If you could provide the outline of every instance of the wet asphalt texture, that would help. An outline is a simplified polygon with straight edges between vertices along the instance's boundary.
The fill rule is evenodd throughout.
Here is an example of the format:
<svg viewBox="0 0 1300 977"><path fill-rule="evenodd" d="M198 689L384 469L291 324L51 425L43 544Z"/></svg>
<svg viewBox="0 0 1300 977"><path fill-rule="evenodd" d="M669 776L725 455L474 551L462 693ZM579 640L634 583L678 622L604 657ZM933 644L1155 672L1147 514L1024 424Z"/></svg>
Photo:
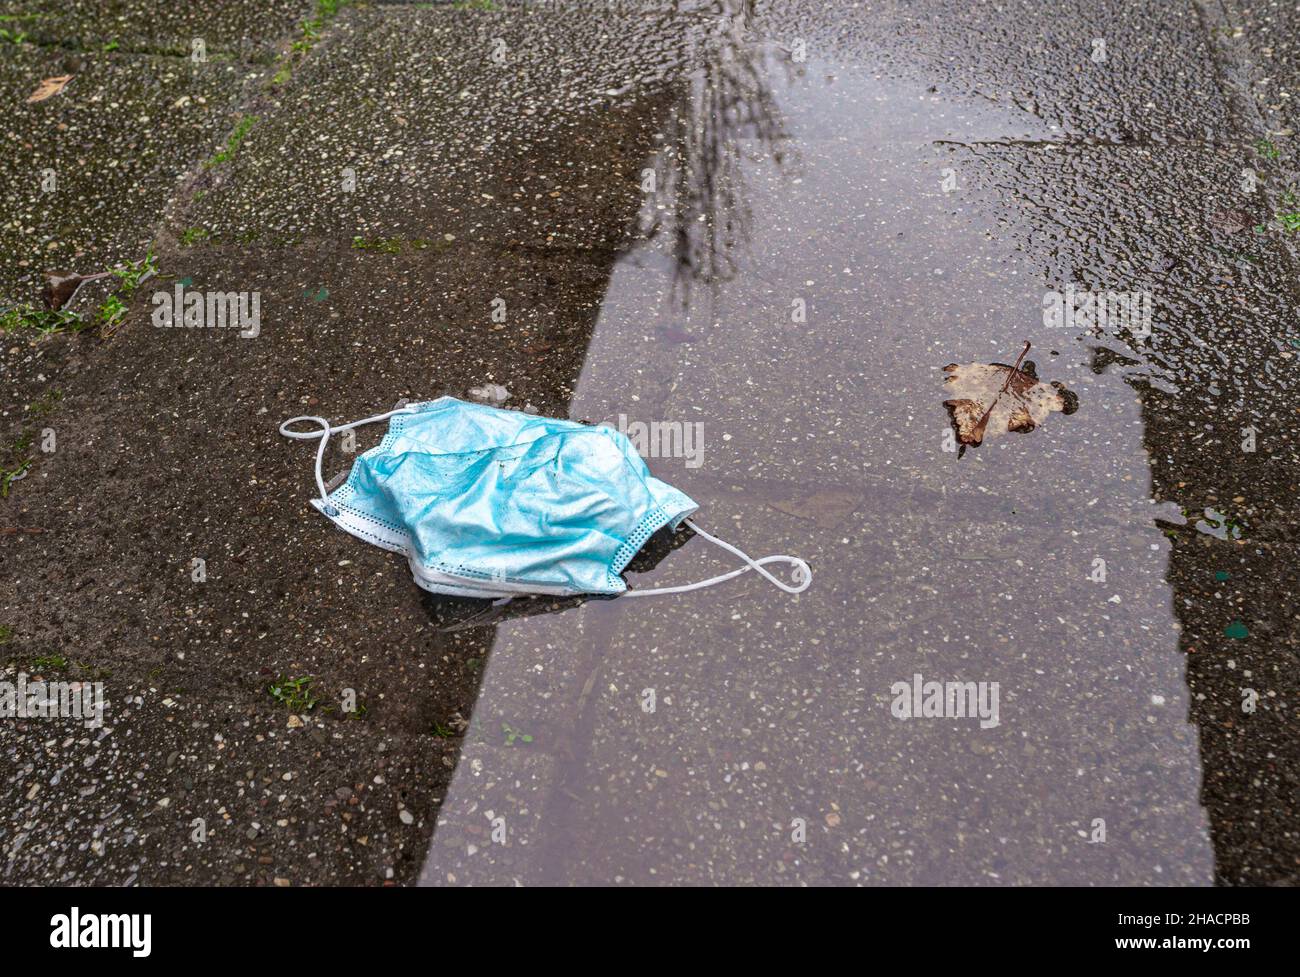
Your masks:
<svg viewBox="0 0 1300 977"><path fill-rule="evenodd" d="M19 2L1 7L0 309L39 301L46 270L100 271L155 251L158 268L114 328L0 336L0 470L27 469L0 501L0 677L103 682L109 709L99 730L70 719L0 719L0 879L6 884L1292 884L1300 879L1297 486L1300 252L1283 216L1296 210L1300 8L1257 2L896 3L352 4ZM643 600L523 600L502 607L423 594L401 559L334 530L311 509L313 446L279 437L278 423L298 413L344 420L496 384L508 407L601 423L667 422L699 431L696 454L651 452L651 470L701 502L700 525L749 551L807 558L814 585L793 598L748 575L712 590ZM945 364L1011 362L1027 340L1039 375L1076 393L1079 411L957 453L943 406ZM151 294L184 288L260 293L260 332L155 327ZM999 683L1000 721L895 716L893 685L924 679ZM1043 321L1044 294L1065 289L1152 295L1151 335ZM733 560L687 532L655 537L626 574L632 587L678 585L732 568ZM89 283L70 306L91 322L114 285ZM268 689L307 676L306 696L289 706ZM74 76L53 98L26 102L44 77ZM326 478L349 468L347 445L331 444Z"/></svg>

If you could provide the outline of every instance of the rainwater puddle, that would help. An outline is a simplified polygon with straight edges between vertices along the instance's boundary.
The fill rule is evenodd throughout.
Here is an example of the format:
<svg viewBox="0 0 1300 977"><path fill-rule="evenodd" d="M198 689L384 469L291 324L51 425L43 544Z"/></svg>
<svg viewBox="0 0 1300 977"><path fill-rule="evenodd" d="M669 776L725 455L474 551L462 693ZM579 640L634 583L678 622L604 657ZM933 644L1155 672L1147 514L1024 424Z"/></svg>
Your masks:
<svg viewBox="0 0 1300 977"><path fill-rule="evenodd" d="M1119 371L1097 371L1079 333L1043 324L1044 269L1009 245L1006 226L973 201L945 143L1053 139L1040 123L986 103L960 103L832 62L793 64L775 47L755 42L722 53L692 78L663 127L638 239L614 266L570 414L622 428L644 449L653 472L700 502L699 524L755 556L792 553L813 565L813 587L792 598L750 575L706 591L640 600L588 600L552 613L500 620L458 771L442 810L423 878L426 883L1209 883L1214 862L1198 797L1201 774L1167 572L1171 544L1156 523L1140 398ZM945 364L1012 362L1026 341L1038 375L1077 394L1077 413L1052 413L1036 430L993 438L959 456L943 401ZM695 537L628 578L634 587L680 585L732 568L733 559Z"/></svg>

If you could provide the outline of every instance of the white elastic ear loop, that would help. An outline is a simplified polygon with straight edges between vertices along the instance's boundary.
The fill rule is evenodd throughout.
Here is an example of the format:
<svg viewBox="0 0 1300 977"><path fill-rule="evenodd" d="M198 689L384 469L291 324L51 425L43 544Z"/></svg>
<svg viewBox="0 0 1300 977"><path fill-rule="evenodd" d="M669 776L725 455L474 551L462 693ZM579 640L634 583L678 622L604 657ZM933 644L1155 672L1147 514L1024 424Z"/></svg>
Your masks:
<svg viewBox="0 0 1300 977"><path fill-rule="evenodd" d="M322 504L326 508L327 514L337 514L328 501L328 496L322 473L324 455L329 437L333 433L347 430L388 419L398 414L415 412L414 406L406 406L381 414L337 426L331 426L324 418L316 416L300 416L288 419L279 426L279 432L282 436L299 440L319 439L320 444L317 451L315 463L315 477ZM299 422L310 422L318 425L318 430L303 432L287 430L288 427Z"/></svg>
<svg viewBox="0 0 1300 977"><path fill-rule="evenodd" d="M697 534L745 561L747 565L736 570L695 583L679 586L626 591L622 596L631 597L689 592L711 586L734 578L752 570L756 571L779 589L791 594L801 593L810 586L812 577L810 566L800 558L784 555L774 555L755 560L736 547L704 531L687 518L682 521ZM763 568L770 563L787 563L793 566L794 585L787 584Z"/></svg>

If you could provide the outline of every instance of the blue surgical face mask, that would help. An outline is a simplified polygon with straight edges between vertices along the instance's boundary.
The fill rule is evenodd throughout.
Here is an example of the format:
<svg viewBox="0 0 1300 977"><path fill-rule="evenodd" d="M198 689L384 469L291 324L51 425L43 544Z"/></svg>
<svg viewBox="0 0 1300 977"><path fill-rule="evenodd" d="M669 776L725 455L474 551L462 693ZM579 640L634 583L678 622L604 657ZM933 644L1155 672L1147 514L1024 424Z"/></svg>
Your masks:
<svg viewBox="0 0 1300 977"><path fill-rule="evenodd" d="M311 503L336 525L361 539L405 555L417 584L433 593L498 599L529 594L643 594L680 592L714 584L754 569L782 590L797 594L808 587L812 575L805 561L783 555L754 560L687 520L699 507L690 498L652 475L625 435L615 430L488 407L445 397L334 427L320 417L294 417L280 426L280 434L295 439L319 439L315 474L320 497ZM651 535L666 525L675 531L684 521L697 533L743 559L746 567L687 586L629 591L620 573ZM321 474L325 448L330 434L389 419L389 430L379 445L358 457L345 484L328 493ZM794 565L794 585L778 580L763 567L777 561ZM311 422L317 430L289 431L298 422Z"/></svg>

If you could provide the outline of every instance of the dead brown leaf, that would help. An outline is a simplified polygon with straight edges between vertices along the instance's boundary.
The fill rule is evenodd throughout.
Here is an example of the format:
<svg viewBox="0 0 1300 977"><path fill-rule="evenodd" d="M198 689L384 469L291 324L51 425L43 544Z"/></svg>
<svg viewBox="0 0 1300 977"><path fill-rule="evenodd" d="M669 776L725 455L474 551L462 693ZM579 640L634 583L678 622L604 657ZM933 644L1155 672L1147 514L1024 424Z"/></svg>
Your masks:
<svg viewBox="0 0 1300 977"><path fill-rule="evenodd" d="M797 518L811 520L824 529L833 529L856 510L864 499L860 494L836 489L822 488L809 495L771 503L772 508Z"/></svg>
<svg viewBox="0 0 1300 977"><path fill-rule="evenodd" d="M1215 212L1211 217L1211 222L1229 234L1237 233L1256 223L1246 211L1239 209L1230 209Z"/></svg>
<svg viewBox="0 0 1300 977"><path fill-rule="evenodd" d="M64 75L43 79L37 89L28 97L27 102L31 103L43 101L61 92L72 79L74 75Z"/></svg>
<svg viewBox="0 0 1300 977"><path fill-rule="evenodd" d="M47 309L57 310L63 307L74 295L84 279L81 275L71 272L54 270L45 272L45 287L43 293L43 298Z"/></svg>
<svg viewBox="0 0 1300 977"><path fill-rule="evenodd" d="M974 363L945 365L945 384L952 397L943 403L948 410L959 440L963 446L981 444L984 440L1010 431L1026 433L1035 429L1055 410L1070 415L1077 409L1077 397L1058 382L1044 383L1037 378L1033 362L1021 364L1031 345L1027 341L1014 366L999 363L989 364Z"/></svg>
<svg viewBox="0 0 1300 977"><path fill-rule="evenodd" d="M101 272L88 275L81 275L71 271L52 270L44 273L45 285L43 292L43 299L47 308L52 311L59 310L73 299L83 283L107 277L111 272Z"/></svg>

